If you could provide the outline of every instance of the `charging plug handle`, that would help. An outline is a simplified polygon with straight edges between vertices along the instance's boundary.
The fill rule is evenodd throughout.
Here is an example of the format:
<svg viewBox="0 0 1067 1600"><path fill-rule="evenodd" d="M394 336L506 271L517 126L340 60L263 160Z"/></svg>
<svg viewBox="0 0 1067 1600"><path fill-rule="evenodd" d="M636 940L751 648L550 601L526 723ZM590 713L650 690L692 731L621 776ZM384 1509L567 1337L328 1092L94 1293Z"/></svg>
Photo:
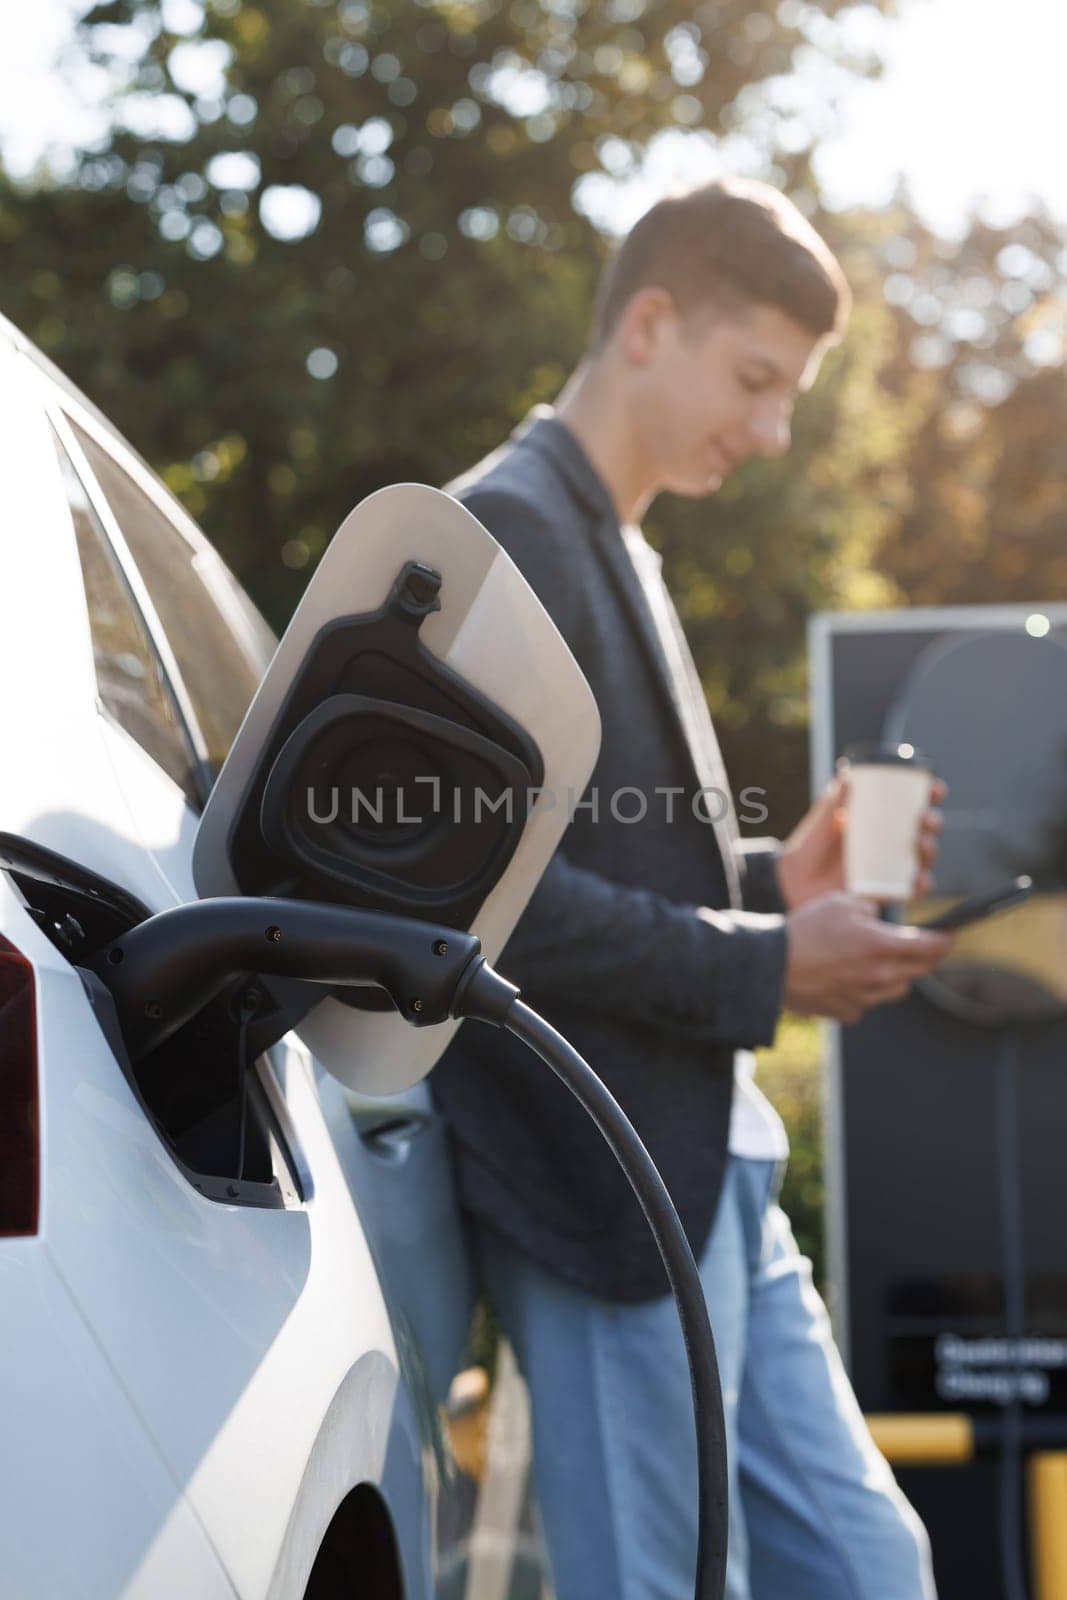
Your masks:
<svg viewBox="0 0 1067 1600"><path fill-rule="evenodd" d="M387 991L401 1016L417 1027L440 1023L450 1016L455 993L469 966L480 959L480 941L472 935L410 918L335 905L269 898L222 897L184 905L155 915L103 948L90 964L113 995L131 1061L143 1059L239 977L252 974L309 980L325 986L376 986Z"/></svg>

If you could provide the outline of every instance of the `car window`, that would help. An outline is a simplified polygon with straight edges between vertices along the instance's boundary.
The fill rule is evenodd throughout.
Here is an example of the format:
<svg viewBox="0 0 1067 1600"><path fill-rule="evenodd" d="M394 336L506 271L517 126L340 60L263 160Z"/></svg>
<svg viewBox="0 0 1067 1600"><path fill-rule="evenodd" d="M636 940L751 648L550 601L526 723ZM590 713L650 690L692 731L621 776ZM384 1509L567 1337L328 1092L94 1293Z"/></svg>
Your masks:
<svg viewBox="0 0 1067 1600"><path fill-rule="evenodd" d="M196 756L142 616L98 516L62 442L53 434L76 538L90 622L98 696L103 707L183 790L191 804L200 808L194 781Z"/></svg>
<svg viewBox="0 0 1067 1600"><path fill-rule="evenodd" d="M272 636L209 545L194 546L115 458L71 419L74 431L138 567L167 638L203 735L214 774L221 767L269 660L273 645Z"/></svg>

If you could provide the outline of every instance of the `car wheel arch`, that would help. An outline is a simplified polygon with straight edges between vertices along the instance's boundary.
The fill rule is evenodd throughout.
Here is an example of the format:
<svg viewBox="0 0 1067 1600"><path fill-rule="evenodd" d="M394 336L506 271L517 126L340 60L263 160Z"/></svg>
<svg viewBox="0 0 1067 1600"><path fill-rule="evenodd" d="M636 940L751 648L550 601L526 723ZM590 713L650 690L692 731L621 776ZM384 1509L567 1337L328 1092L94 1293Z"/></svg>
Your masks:
<svg viewBox="0 0 1067 1600"><path fill-rule="evenodd" d="M427 1554L426 1485L423 1478L424 1456L416 1415L395 1364L381 1351L369 1351L353 1365L323 1419L294 1502L266 1600L345 1600L353 1592L365 1593L374 1600L414 1600L421 1595ZM362 1588L352 1591L351 1572L358 1571Z"/></svg>

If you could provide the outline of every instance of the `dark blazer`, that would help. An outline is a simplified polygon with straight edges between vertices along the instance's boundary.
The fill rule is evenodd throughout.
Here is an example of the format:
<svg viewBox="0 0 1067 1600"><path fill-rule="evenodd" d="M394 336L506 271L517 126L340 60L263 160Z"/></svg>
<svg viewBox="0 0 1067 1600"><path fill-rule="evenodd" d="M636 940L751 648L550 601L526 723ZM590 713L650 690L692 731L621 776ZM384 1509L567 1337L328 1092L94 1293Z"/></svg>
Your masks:
<svg viewBox="0 0 1067 1600"><path fill-rule="evenodd" d="M452 488L517 563L552 616L592 687L603 722L603 746L586 798L599 794L599 815L579 809L497 965L603 1077L633 1123L664 1177L696 1253L711 1225L722 1176L731 1103L734 1048L770 1043L780 1009L786 950L784 928L779 913L770 850L741 854L731 815L714 826L694 816L690 798L700 786L726 792L726 780L704 697L686 648L664 649L662 627L679 628L654 565L639 578L607 491L570 430L542 409L507 444ZM431 1078L432 1091L452 1131L463 1205L558 1275L605 1299L640 1300L667 1292L661 1260L631 1190L592 1122L550 1071L514 1039L476 1022L465 1023ZM629 823L612 815L610 800L622 788L639 790L649 803L643 820ZM629 794L616 802L620 818L640 811L639 801ZM668 798L657 790L678 789L668 822Z"/></svg>

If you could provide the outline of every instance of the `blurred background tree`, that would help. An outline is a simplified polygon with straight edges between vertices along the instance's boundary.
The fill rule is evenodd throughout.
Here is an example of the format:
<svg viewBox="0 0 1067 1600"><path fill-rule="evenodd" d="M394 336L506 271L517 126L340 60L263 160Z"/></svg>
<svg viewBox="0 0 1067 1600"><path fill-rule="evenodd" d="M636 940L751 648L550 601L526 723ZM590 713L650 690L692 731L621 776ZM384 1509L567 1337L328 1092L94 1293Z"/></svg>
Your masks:
<svg viewBox="0 0 1067 1600"><path fill-rule="evenodd" d="M112 416L200 520L276 626L282 627L335 526L360 496L396 478L442 483L495 445L533 402L552 398L581 351L594 284L609 243L595 223L640 172L649 143L666 130L695 130L737 144L798 201L841 254L858 300L848 338L797 413L795 447L784 463L753 463L713 501L658 503L648 521L683 609L736 784L766 789L770 829L789 828L808 793L804 625L820 607L1062 597L1067 583L1063 345L1065 242L1060 229L1038 213L1007 229L976 222L962 242L933 236L901 200L881 213L825 214L812 172L811 131L797 111L795 85L814 52L846 74L877 70L847 24L860 8L833 0L756 10L745 0L509 0L108 0L85 13L79 44L111 86L108 135L60 169L17 184L0 172L0 306Z"/></svg>
<svg viewBox="0 0 1067 1600"><path fill-rule="evenodd" d="M870 70L875 63L850 53L841 0L763 10L717 0L693 8L676 0L328 0L108 0L86 12L79 41L112 85L110 133L61 175L17 186L0 175L0 305L117 422L199 519L277 627L283 625L334 528L354 501L381 484L408 477L440 484L494 446L534 401L551 399L581 352L593 288L608 245L579 204L583 185L617 186L637 171L648 140L661 130L698 127L759 142L810 211L818 205L783 84L812 43L847 69ZM875 303L859 313L856 335L805 412L790 472L755 469L715 507L664 507L654 526L684 596L710 693L749 782L768 788L777 823L803 804L803 619L813 607L841 598L841 576L883 527L873 486L899 446L891 405L874 418L878 361L893 332L886 311Z"/></svg>
<svg viewBox="0 0 1067 1600"><path fill-rule="evenodd" d="M896 309L897 335L894 356L885 373L887 387L917 395L922 425L914 431L904 465L908 487L906 509L885 531L874 556L906 602L918 604L1051 601L1067 596L1067 391L1063 363L1067 318L1067 241L1062 228L1038 210L1007 229L975 221L963 239L949 243L926 232L906 215L883 219L884 296Z"/></svg>

